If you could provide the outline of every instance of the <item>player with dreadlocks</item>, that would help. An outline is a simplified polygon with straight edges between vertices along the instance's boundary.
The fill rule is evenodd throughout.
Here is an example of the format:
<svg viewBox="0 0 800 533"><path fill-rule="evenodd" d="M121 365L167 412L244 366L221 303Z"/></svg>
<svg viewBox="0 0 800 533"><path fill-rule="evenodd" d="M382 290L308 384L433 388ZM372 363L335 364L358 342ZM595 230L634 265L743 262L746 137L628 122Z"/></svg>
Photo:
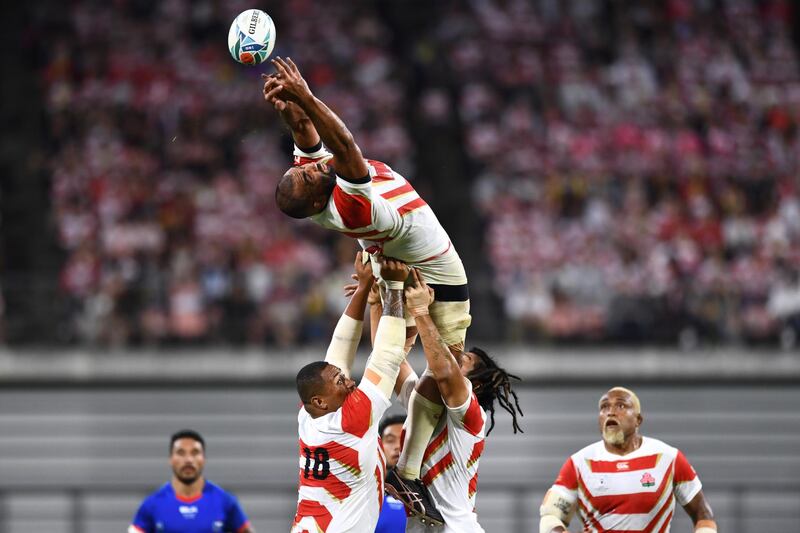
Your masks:
<svg viewBox="0 0 800 533"><path fill-rule="evenodd" d="M394 497L406 503L412 515L408 520L406 532L483 533L475 512L479 459L484 449L484 439L494 426L494 401L512 415L514 433L521 430L517 422L517 414L522 415L515 392L511 389L511 380L519 378L506 372L485 351L475 348L456 357L444 341L429 314L429 307L434 300L434 293L415 268L412 272L413 283L405 288L406 309L414 319L425 354L429 371L438 389L438 395L426 397L431 404L438 403L440 417L423 456L421 478L445 524L431 528L425 517L415 512L413 497L419 492L413 487L405 489L402 477L390 474L387 478L386 490ZM411 370L403 385L400 375L396 386L401 402L407 401L403 389L415 376ZM491 415L491 424L487 430L487 410Z"/></svg>
<svg viewBox="0 0 800 533"><path fill-rule="evenodd" d="M499 366L495 360L483 350L477 347L472 347L467 354L472 354L477 357L475 366L466 376L473 386L473 391L480 406L490 414L491 422L486 434L490 434L495 424L494 417L495 411L494 400L511 415L514 433L523 432L517 421L517 412L522 416L516 393L511 387L511 379L521 380L518 376L509 373ZM513 397L513 405L511 401Z"/></svg>

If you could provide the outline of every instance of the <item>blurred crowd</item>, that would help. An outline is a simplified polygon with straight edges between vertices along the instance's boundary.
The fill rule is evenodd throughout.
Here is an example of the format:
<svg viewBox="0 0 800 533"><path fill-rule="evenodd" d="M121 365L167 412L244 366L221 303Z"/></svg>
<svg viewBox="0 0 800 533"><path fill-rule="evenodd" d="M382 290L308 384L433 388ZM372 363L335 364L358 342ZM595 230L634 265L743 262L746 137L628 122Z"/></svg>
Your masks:
<svg viewBox="0 0 800 533"><path fill-rule="evenodd" d="M481 0L443 2L430 9L436 21L413 35L394 37L372 3L291 0L265 7L276 20L278 39L274 55L293 56L316 93L341 115L368 156L385 161L412 180L416 176L414 135L406 120L412 104L420 106L431 129L445 120L459 125L471 178L475 216L481 217L493 288L504 307L507 339L634 342L777 342L793 346L800 328L800 72L797 42L792 40L792 2L785 0L675 0L638 2L579 0ZM64 255L60 281L65 341L117 345L220 342L288 345L324 339L345 304L341 286L347 281L355 246L309 224L288 219L274 209L273 187L290 162L291 141L274 113L261 101L259 73L270 69L241 67L228 56L224 41L231 20L251 3L169 0L161 2L73 2L59 30L49 37L49 56L42 74L47 100L53 218ZM400 75L392 39L412 47L426 86Z"/></svg>
<svg viewBox="0 0 800 533"><path fill-rule="evenodd" d="M260 73L273 71L270 65L252 69L235 63L227 53L226 38L231 20L252 3L171 0L156 2L73 2L63 27L49 40L51 56L42 74L47 90L52 178L52 206L64 259L59 286L63 299L66 341L114 345L218 342L289 345L325 337L346 303L341 287L350 279L338 266L351 267L356 246L352 240L338 241L326 232L285 217L274 208L274 185L291 163L291 140L274 111L262 101ZM340 113L367 152L402 167L412 156L406 130L400 127L404 90L393 78L382 25L369 9L333 4L314 10L304 0L294 0L269 9L279 28L275 55L292 56L301 67L315 93Z"/></svg>
<svg viewBox="0 0 800 533"><path fill-rule="evenodd" d="M503 301L511 338L635 342L676 342L689 347L705 340L730 343L770 341L793 347L800 329L800 72L797 41L792 41L793 1L677 0L638 2L474 0L466 10L458 1L444 14L430 39L448 66L467 153L475 175L473 199L486 224L486 248L491 260L495 289Z"/></svg>

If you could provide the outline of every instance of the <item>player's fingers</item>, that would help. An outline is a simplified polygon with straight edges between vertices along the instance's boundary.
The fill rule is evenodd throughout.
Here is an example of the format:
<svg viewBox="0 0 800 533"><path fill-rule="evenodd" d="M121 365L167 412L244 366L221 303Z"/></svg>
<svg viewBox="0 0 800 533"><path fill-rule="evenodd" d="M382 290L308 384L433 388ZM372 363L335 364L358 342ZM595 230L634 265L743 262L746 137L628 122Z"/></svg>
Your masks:
<svg viewBox="0 0 800 533"><path fill-rule="evenodd" d="M281 112L285 110L286 108L286 102L281 100L275 100L274 106L277 111Z"/></svg>
<svg viewBox="0 0 800 533"><path fill-rule="evenodd" d="M292 69L286 61L286 60L278 56L277 60L283 68L284 73L287 77L291 77L293 73Z"/></svg>
<svg viewBox="0 0 800 533"><path fill-rule="evenodd" d="M417 269L415 268L413 269L412 270L412 274L413 282L415 286L420 286L424 285L424 281L421 278Z"/></svg>
<svg viewBox="0 0 800 533"><path fill-rule="evenodd" d="M283 63L282 62L279 57L271 60L271 62L276 69L277 73L280 77L280 75L286 76L287 74L287 70Z"/></svg>
<svg viewBox="0 0 800 533"><path fill-rule="evenodd" d="M299 74L299 70L298 68L291 58L292 57L287 57L287 62L291 68L294 73Z"/></svg>
<svg viewBox="0 0 800 533"><path fill-rule="evenodd" d="M283 92L283 86L281 85L277 85L271 89L266 93L265 98L268 100L270 100L277 97L278 93L279 95L282 90Z"/></svg>

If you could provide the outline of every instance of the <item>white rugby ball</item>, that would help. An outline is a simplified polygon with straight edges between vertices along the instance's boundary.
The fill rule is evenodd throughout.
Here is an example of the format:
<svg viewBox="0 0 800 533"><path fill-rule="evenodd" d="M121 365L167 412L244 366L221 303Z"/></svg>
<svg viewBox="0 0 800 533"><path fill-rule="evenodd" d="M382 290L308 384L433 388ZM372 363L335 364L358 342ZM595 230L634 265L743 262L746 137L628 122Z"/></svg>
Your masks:
<svg viewBox="0 0 800 533"><path fill-rule="evenodd" d="M274 48L276 35L275 25L271 17L263 11L256 9L248 9L239 14L234 20L230 27L228 38L229 51L232 57L240 63L252 66L260 64L268 58Z"/></svg>

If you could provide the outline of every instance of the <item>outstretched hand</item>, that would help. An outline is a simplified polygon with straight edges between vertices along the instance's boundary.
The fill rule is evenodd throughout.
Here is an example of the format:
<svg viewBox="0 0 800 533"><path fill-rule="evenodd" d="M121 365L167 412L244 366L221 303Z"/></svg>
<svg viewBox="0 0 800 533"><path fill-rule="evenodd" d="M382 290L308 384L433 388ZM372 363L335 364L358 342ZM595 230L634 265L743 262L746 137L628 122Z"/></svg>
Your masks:
<svg viewBox="0 0 800 533"><path fill-rule="evenodd" d="M266 102L273 106L275 110L282 113L282 112L286 111L288 102L273 92L273 90L279 83L277 76L277 74L272 74L268 75L262 72L261 76L264 81L264 85L262 91L263 96Z"/></svg>
<svg viewBox="0 0 800 533"><path fill-rule="evenodd" d="M346 297L352 296L358 289L371 291L374 282L374 278L371 264L369 256L366 252L358 251L355 258L354 265L354 269L355 273L350 276L357 283L349 284L344 287Z"/></svg>
<svg viewBox="0 0 800 533"><path fill-rule="evenodd" d="M299 102L312 96L312 94L305 80L294 63L291 58L283 59L278 57L270 61L276 69L276 73L270 76L262 75L265 79L264 96L265 100L272 103L275 98L276 101L289 102ZM277 104L273 104L280 111Z"/></svg>
<svg viewBox="0 0 800 533"><path fill-rule="evenodd" d="M405 288L406 308L411 316L415 317L429 314L428 308L434 302L434 290L427 285L417 269L412 269L411 273L412 279L412 283Z"/></svg>

